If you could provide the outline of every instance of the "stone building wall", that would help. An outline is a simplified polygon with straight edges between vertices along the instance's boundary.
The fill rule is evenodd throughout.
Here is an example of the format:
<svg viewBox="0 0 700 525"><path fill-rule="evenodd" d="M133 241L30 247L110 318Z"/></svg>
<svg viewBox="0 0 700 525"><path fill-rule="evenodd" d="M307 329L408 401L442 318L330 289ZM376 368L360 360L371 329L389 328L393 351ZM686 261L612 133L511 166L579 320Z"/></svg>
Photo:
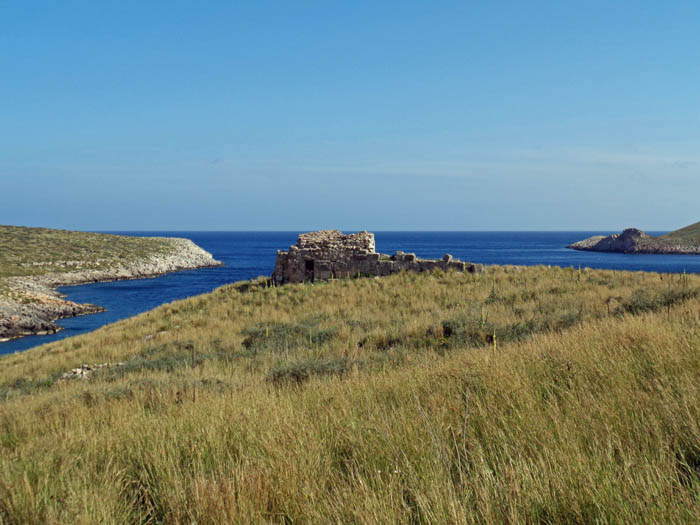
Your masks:
<svg viewBox="0 0 700 525"><path fill-rule="evenodd" d="M465 271L473 273L483 271L483 266L455 260L448 253L440 260L418 259L415 254L398 251L392 256L376 253L374 234L365 231L355 234L344 234L337 230L326 230L301 234L295 244L288 251L278 250L272 281L279 284L353 277L359 274L382 276L406 270L415 271L426 271L435 269Z"/></svg>

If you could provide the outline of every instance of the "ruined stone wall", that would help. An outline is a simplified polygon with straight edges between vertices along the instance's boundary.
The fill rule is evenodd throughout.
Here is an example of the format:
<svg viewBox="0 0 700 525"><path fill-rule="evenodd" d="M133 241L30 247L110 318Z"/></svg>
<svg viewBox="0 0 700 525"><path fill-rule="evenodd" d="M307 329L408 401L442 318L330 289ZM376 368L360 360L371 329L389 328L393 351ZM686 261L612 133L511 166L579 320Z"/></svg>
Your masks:
<svg viewBox="0 0 700 525"><path fill-rule="evenodd" d="M406 270L413 271L426 271L436 269L475 272L483 271L483 265L468 264L454 259L448 254L439 260L418 259L415 254L398 251L392 256L380 254L375 251L374 234L365 231L355 234L345 235L336 229L300 234L296 244L287 251L278 251L272 279L276 284L292 283L353 277L359 275L371 275L382 276Z"/></svg>

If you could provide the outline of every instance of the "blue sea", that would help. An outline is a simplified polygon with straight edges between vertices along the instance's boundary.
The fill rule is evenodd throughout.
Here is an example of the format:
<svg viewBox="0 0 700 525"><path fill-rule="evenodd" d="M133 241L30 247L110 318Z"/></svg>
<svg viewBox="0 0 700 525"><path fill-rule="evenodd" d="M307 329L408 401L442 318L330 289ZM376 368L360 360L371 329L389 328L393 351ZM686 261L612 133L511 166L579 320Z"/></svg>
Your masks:
<svg viewBox="0 0 700 525"><path fill-rule="evenodd" d="M295 242L299 232L232 232L145 231L141 232L109 232L129 235L186 237L199 245L225 264L221 267L178 272L151 279L112 282L66 287L59 290L71 301L96 304L107 308L103 313L66 319L59 321L64 330L52 335L27 337L0 344L0 354L9 353L94 330L102 326L140 313L172 301L207 292L227 283L272 274L277 249L286 249ZM611 254L575 251L564 248L570 243L598 234L608 234L614 232L375 232L377 251L391 254L398 250L414 253L420 257L437 258L447 253L465 261L489 264L536 265L553 265L565 267L586 267L639 271L700 273L700 256ZM649 232L657 235L665 232Z"/></svg>

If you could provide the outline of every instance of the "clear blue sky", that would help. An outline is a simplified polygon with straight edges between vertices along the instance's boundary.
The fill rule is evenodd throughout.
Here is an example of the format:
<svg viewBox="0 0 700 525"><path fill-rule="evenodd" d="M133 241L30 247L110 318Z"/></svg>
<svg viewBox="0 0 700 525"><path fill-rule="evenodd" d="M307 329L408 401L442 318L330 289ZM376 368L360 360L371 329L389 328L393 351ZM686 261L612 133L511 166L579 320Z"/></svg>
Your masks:
<svg viewBox="0 0 700 525"><path fill-rule="evenodd" d="M299 230L325 228L388 230L604 230L635 226L653 230L674 229L700 219L700 1L545 2L305 1L137 1L41 2L0 0L0 223L83 229L255 229Z"/></svg>

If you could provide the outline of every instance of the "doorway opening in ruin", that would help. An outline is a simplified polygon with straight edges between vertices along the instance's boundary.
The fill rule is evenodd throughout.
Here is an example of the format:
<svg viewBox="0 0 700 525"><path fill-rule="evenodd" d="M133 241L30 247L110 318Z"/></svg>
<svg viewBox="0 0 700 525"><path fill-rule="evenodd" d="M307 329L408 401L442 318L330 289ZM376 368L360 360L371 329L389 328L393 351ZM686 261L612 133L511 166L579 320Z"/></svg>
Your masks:
<svg viewBox="0 0 700 525"><path fill-rule="evenodd" d="M314 261L312 260L306 260L305 263L305 280L313 282L314 280Z"/></svg>

